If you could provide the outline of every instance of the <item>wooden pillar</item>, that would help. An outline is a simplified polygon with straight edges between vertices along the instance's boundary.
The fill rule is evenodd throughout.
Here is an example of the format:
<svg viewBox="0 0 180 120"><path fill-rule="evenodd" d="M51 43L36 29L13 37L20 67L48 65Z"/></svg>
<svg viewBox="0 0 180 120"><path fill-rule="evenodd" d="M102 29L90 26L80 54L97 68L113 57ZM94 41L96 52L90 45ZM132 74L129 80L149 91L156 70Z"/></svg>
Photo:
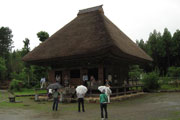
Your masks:
<svg viewBox="0 0 180 120"><path fill-rule="evenodd" d="M124 89L124 93L126 96L126 88L127 88L125 84Z"/></svg>
<svg viewBox="0 0 180 120"><path fill-rule="evenodd" d="M103 64L100 64L98 67L98 80L102 81L101 82L102 85L104 82L104 69Z"/></svg>
<svg viewBox="0 0 180 120"><path fill-rule="evenodd" d="M119 87L117 87L116 90L116 96L118 96L119 92Z"/></svg>
<svg viewBox="0 0 180 120"><path fill-rule="evenodd" d="M54 70L50 70L52 71L48 71L48 77L49 83L51 83L55 82L55 74Z"/></svg>
<svg viewBox="0 0 180 120"><path fill-rule="evenodd" d="M136 92L138 92L138 88L137 79L136 80Z"/></svg>

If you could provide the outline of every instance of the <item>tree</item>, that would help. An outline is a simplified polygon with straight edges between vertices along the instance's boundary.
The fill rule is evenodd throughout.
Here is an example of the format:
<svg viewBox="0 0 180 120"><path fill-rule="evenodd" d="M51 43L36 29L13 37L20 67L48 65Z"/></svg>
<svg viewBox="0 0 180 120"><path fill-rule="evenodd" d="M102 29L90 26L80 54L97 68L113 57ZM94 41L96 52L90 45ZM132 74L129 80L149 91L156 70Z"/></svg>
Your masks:
<svg viewBox="0 0 180 120"><path fill-rule="evenodd" d="M173 60L175 60L172 65L176 66L180 66L180 30L176 30L176 31L173 35L172 40L174 50L173 48L172 50Z"/></svg>
<svg viewBox="0 0 180 120"><path fill-rule="evenodd" d="M136 44L142 49L147 52L146 44L143 40L142 38L140 41L136 40Z"/></svg>
<svg viewBox="0 0 180 120"><path fill-rule="evenodd" d="M12 36L12 31L7 27L1 27L0 30L0 56L4 58L5 59L9 58L8 57L9 52L11 51L13 42L12 40L13 34Z"/></svg>
<svg viewBox="0 0 180 120"><path fill-rule="evenodd" d="M4 77L4 75L6 70L7 70L5 62L5 58L4 60L1 56L0 58L0 81L4 80L5 75Z"/></svg>
<svg viewBox="0 0 180 120"><path fill-rule="evenodd" d="M24 42L23 40L24 46L22 49L22 57L27 54L30 50L29 43L30 45L30 40L27 38L25 38Z"/></svg>
<svg viewBox="0 0 180 120"><path fill-rule="evenodd" d="M44 31L41 31L37 33L37 36L41 42L45 42L44 41L49 38L49 34L48 33Z"/></svg>
<svg viewBox="0 0 180 120"><path fill-rule="evenodd" d="M164 57L163 62L164 60L164 65L165 73L166 73L168 66L169 68L172 64L172 60L171 62L170 57L172 57L172 53L171 55L173 49L173 45L171 33L169 32L167 28L166 29L165 27L164 32L162 36L162 42L164 50L165 53L163 57Z"/></svg>

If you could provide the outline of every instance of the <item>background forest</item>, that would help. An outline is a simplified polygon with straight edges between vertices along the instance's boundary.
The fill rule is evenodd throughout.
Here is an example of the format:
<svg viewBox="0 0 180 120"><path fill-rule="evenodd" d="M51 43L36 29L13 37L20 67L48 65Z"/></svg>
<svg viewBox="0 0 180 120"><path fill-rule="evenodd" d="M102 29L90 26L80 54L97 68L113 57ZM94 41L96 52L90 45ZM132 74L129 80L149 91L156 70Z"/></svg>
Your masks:
<svg viewBox="0 0 180 120"><path fill-rule="evenodd" d="M143 49L147 54L153 58L153 62L145 65L135 66L130 66L130 70L129 75L130 79L140 79L139 75L143 75L142 81L147 89L156 89L172 82L177 86L179 85L180 71L180 30L178 30L172 34L165 27L163 34L155 30L149 34L148 40L137 40L136 43L139 47ZM47 79L47 71L51 69L48 67L42 67L28 64L22 61L22 57L32 50L29 48L30 41L27 37L23 41L24 45L23 49L13 50L13 37L12 30L7 27L1 27L0 30L0 86L7 85L10 83L10 89L14 89L18 90L22 87L27 88L38 87L39 85L40 78L45 76ZM49 36L48 32L43 31L37 32L37 36L41 42L45 41Z"/></svg>

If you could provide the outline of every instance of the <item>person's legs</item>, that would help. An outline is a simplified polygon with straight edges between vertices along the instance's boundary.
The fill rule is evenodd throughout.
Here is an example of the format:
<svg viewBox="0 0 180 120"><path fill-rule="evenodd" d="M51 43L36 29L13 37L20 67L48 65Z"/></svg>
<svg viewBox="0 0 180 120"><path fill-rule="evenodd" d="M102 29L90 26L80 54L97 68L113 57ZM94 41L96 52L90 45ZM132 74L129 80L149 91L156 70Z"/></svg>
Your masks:
<svg viewBox="0 0 180 120"><path fill-rule="evenodd" d="M105 116L105 118L108 118L107 108L107 104L104 104Z"/></svg>
<svg viewBox="0 0 180 120"><path fill-rule="evenodd" d="M52 108L54 111L55 107L56 102L54 97L53 106Z"/></svg>
<svg viewBox="0 0 180 120"><path fill-rule="evenodd" d="M85 112L84 105L84 99L82 97L82 111Z"/></svg>
<svg viewBox="0 0 180 120"><path fill-rule="evenodd" d="M108 97L108 103L110 103L110 95L106 96Z"/></svg>
<svg viewBox="0 0 180 120"><path fill-rule="evenodd" d="M100 103L101 114L101 118L104 118L103 113L103 105L104 104Z"/></svg>
<svg viewBox="0 0 180 120"><path fill-rule="evenodd" d="M80 109L80 98L78 98L78 112L82 111Z"/></svg>
<svg viewBox="0 0 180 120"><path fill-rule="evenodd" d="M58 105L59 101L57 97L56 102L56 112L58 109Z"/></svg>

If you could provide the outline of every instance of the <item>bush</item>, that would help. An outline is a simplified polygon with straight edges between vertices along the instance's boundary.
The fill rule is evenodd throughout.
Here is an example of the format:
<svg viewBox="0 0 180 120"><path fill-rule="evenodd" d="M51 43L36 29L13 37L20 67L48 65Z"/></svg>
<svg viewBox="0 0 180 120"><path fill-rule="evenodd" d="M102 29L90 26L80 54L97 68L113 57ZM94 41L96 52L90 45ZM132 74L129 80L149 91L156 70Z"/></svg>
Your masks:
<svg viewBox="0 0 180 120"><path fill-rule="evenodd" d="M12 91L20 91L20 90L22 86L20 85L22 85L22 81L14 79L10 82L9 90Z"/></svg>
<svg viewBox="0 0 180 120"><path fill-rule="evenodd" d="M159 74L156 73L158 72L153 72L145 74L144 75L142 81L142 82L144 85L144 91L147 91L148 92L153 90L157 90L160 86L158 82L159 78Z"/></svg>
<svg viewBox="0 0 180 120"><path fill-rule="evenodd" d="M130 66L129 78L132 80L139 80L140 78L140 76L143 72L143 70L138 67L140 66L136 65L132 65L134 66Z"/></svg>
<svg viewBox="0 0 180 120"><path fill-rule="evenodd" d="M162 85L167 85L171 83L172 79L170 77L164 76L166 77L160 77L159 80L159 84Z"/></svg>
<svg viewBox="0 0 180 120"><path fill-rule="evenodd" d="M168 76L173 77L180 78L180 67L169 67L168 70Z"/></svg>

